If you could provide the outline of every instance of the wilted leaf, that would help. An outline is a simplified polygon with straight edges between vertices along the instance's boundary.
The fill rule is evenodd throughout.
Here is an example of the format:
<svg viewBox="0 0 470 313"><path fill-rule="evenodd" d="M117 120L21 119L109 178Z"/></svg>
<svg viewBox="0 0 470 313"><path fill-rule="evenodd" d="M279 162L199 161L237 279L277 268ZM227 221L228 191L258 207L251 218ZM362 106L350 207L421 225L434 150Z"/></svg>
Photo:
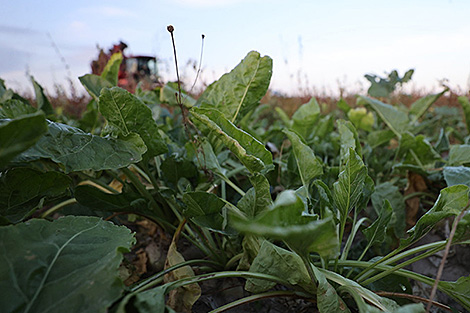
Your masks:
<svg viewBox="0 0 470 313"><path fill-rule="evenodd" d="M201 289L197 283L186 285L170 291L167 305L178 312L192 312L192 306L197 301L201 294ZM194 272L190 266L183 266L165 275L165 282L171 282L186 278L194 277L195 276ZM178 264L185 262L184 258L177 250L176 242L173 240L168 250L166 263L165 264L165 269Z"/></svg>
<svg viewBox="0 0 470 313"><path fill-rule="evenodd" d="M407 175L408 181L407 186L404 192L405 197L411 194L418 192L423 192L427 190L427 185L425 179L420 174L409 171ZM416 222L417 215L419 211L420 203L420 198L418 195L417 197L413 197L406 200L406 222L408 228L414 226Z"/></svg>
<svg viewBox="0 0 470 313"><path fill-rule="evenodd" d="M217 81L208 86L198 100L201 108L211 108L216 109L222 113L227 120L234 122L242 118L248 112L252 110L266 93L269 85L272 73L272 59L267 56L261 57L259 53L255 51L251 51L247 55L230 73L225 74Z"/></svg>
<svg viewBox="0 0 470 313"><path fill-rule="evenodd" d="M145 155L149 157L155 156L167 152L168 149L159 132L158 126L153 119L151 109L146 106L141 100L127 91L118 87L102 89L98 105L101 113L106 119L113 134L117 136L127 136L133 132L139 134L147 147L147 151Z"/></svg>
<svg viewBox="0 0 470 313"><path fill-rule="evenodd" d="M205 126L210 130L211 134L214 134L222 143L228 147L250 172L255 173L253 172L269 171L272 167L272 154L266 149L264 145L249 134L238 128L228 120L218 111L209 109L199 109L195 107L191 109L192 117Z"/></svg>
<svg viewBox="0 0 470 313"><path fill-rule="evenodd" d="M12 223L17 223L29 215L39 205L42 200L50 200L58 197L64 195L69 187L71 180L68 176L58 172L42 172L29 168L13 168L4 173L0 177L0 216L2 216Z"/></svg>
<svg viewBox="0 0 470 313"><path fill-rule="evenodd" d="M40 158L50 158L55 162L63 164L66 172L80 171L90 169L94 170L113 169L125 167L133 163L139 162L146 150L145 144L137 134L131 133L125 138L121 139L117 139L92 135L84 132L80 129L63 124L49 122L49 132L41 137L35 145L17 157L15 161L23 161L36 160Z"/></svg>
<svg viewBox="0 0 470 313"><path fill-rule="evenodd" d="M14 119L0 119L0 167L5 165L17 155L34 145L47 131L47 125L45 117L41 111L33 114L24 115Z"/></svg>
<svg viewBox="0 0 470 313"><path fill-rule="evenodd" d="M82 217L68 216L52 222L36 219L13 226L0 227L0 249L2 257L0 261L0 305L3 312L107 312L107 308L121 295L124 286L118 277L118 267L122 259L122 253L128 251L135 241L130 231L124 227L119 227L95 217Z"/></svg>

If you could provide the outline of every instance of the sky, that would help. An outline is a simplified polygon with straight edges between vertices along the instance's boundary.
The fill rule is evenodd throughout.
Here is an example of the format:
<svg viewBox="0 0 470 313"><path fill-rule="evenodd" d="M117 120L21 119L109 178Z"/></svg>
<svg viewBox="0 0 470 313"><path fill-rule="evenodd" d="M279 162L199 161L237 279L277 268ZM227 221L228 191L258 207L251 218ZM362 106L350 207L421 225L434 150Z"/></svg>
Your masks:
<svg viewBox="0 0 470 313"><path fill-rule="evenodd" d="M0 17L0 78L4 79L8 87L18 91L32 91L28 78L30 74L51 93L55 83L68 87L67 78L71 78L75 86L80 90L77 77L91 72L90 63L98 54L98 46L107 49L121 40L129 44L127 54L153 55L159 59L159 71L165 81L176 79L170 34L166 30L167 25L173 25L181 74L188 85L192 84L196 71L191 64L199 60L201 49L201 34L205 35L201 77L197 84L208 84L236 66L250 50L254 50L271 57L274 63L271 89L282 93L293 94L306 90L337 92L341 87L352 92L369 87L364 74L384 75L395 69L402 75L409 69L415 69L411 87L437 91L442 81L451 87L464 92L470 89L470 0L397 0L393 1L377 0L312 0L308 1L294 0L144 0L140 1L102 0L63 1L53 0L16 0L3 2Z"/></svg>

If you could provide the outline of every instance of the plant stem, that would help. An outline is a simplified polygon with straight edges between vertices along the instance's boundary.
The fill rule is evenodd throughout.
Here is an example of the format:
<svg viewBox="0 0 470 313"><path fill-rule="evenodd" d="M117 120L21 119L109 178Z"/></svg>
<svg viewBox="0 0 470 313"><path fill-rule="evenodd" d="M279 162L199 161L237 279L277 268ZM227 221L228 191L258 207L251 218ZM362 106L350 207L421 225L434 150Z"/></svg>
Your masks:
<svg viewBox="0 0 470 313"><path fill-rule="evenodd" d="M153 197L143 184L141 183L139 179L132 171L127 168L123 168L121 169L140 193L143 196L150 202L156 211L157 214L163 217L165 217L162 210L158 205Z"/></svg>
<svg viewBox="0 0 470 313"><path fill-rule="evenodd" d="M40 216L43 218L44 218L55 212L68 205L74 204L78 202L77 201L75 198L71 198L71 199L66 200L56 205L49 209Z"/></svg>
<svg viewBox="0 0 470 313"><path fill-rule="evenodd" d="M257 294L240 299L227 304L209 312L210 313L218 313L226 311L248 303L264 299L276 297L290 297L303 298L310 302L317 303L312 299L307 297L308 295L293 291L272 291L264 293Z"/></svg>
<svg viewBox="0 0 470 313"><path fill-rule="evenodd" d="M220 176L222 179L224 181L230 186L238 193L243 197L245 194L246 193L242 190L236 185L228 178L224 176Z"/></svg>

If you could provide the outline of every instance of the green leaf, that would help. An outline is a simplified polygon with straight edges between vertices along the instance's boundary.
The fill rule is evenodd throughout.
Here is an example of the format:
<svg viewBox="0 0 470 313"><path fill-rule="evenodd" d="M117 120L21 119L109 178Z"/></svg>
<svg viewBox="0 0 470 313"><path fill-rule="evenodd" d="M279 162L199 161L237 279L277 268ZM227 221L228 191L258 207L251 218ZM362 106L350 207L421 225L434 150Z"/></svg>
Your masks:
<svg viewBox="0 0 470 313"><path fill-rule="evenodd" d="M150 217L160 218L153 209L148 207L147 200L138 194L124 191L122 193L116 194L107 193L97 188L87 185L79 185L74 190L74 196L78 202L82 205L97 211L120 212L126 212L135 213Z"/></svg>
<svg viewBox="0 0 470 313"><path fill-rule="evenodd" d="M309 102L301 105L292 116L293 125L292 123L292 129L298 134L305 140L309 138L312 133L312 129L316 127L315 123L318 119L320 115L320 108L315 98L313 96Z"/></svg>
<svg viewBox="0 0 470 313"><path fill-rule="evenodd" d="M372 132L368 134L367 138L367 142L373 149L382 145L388 145L391 139L392 139L396 136L393 132L393 131L386 129L388 130L381 130Z"/></svg>
<svg viewBox="0 0 470 313"><path fill-rule="evenodd" d="M216 232L227 234L226 229L226 215L225 202L214 194L205 192L188 192L183 194L183 201L186 205L186 206L182 214L200 227L204 227Z"/></svg>
<svg viewBox="0 0 470 313"><path fill-rule="evenodd" d="M458 215L467 205L469 198L469 187L462 185L455 185L441 190L440 194L433 207L417 221L416 225L407 232L409 237L400 241L399 249L404 249L420 239L430 231L434 226L438 222L445 218Z"/></svg>
<svg viewBox="0 0 470 313"><path fill-rule="evenodd" d="M357 132L354 126L351 122L343 120L337 120L338 130L340 137L341 148L340 152L341 160L341 168L343 167L347 160L349 153L350 148L354 149L359 157L362 157L362 148L358 136Z"/></svg>
<svg viewBox="0 0 470 313"><path fill-rule="evenodd" d="M317 301L317 306L320 313L341 312L349 313L350 311L344 302L338 295L335 289L327 280L324 274L320 271L314 266L312 266L312 269L316 278L318 282Z"/></svg>
<svg viewBox="0 0 470 313"><path fill-rule="evenodd" d="M34 145L47 131L47 124L43 112L37 112L29 115L24 115L14 119L0 119L0 167L5 165L17 155Z"/></svg>
<svg viewBox="0 0 470 313"><path fill-rule="evenodd" d="M168 104L171 106L177 106L178 104L178 97L179 93L178 84L169 82L161 89L160 97L160 101ZM183 90L181 90L182 95L181 96L182 103L184 106L189 108L192 107L196 104L196 100L189 95Z"/></svg>
<svg viewBox="0 0 470 313"><path fill-rule="evenodd" d="M272 205L272 201L270 191L270 186L268 181L262 174L256 173L249 178L254 188L250 188L246 193L239 201L237 205L240 211L244 213L245 217L250 218L254 218L260 214L266 211Z"/></svg>
<svg viewBox="0 0 470 313"><path fill-rule="evenodd" d="M16 223L30 215L31 211L35 209L43 200L51 200L65 194L69 187L71 180L68 176L58 172L48 172L44 173L30 168L13 168L4 173L0 177L0 215L7 219L11 223Z"/></svg>
<svg viewBox="0 0 470 313"><path fill-rule="evenodd" d="M427 165L432 167L436 161L441 161L442 159L440 155L435 151L431 144L427 141L423 135L415 136L409 132L404 132L399 141L398 156L405 156L404 164L408 164L417 165L423 167Z"/></svg>
<svg viewBox="0 0 470 313"><path fill-rule="evenodd" d="M36 160L40 158L51 158L54 162L63 164L67 173L75 171L113 169L121 168L140 161L146 150L145 144L137 134L131 133L126 138L118 139L97 136L86 133L77 128L63 124L49 122L49 132L40 138L36 145L26 151L17 157L14 161L23 161Z"/></svg>
<svg viewBox="0 0 470 313"><path fill-rule="evenodd" d="M398 238L402 237L405 230L406 224L405 218L406 214L406 210L405 203L403 196L400 192L399 189L390 182L386 182L376 186L371 198L373 207L379 217L382 213L384 199L388 201L393 209L393 214L391 218L389 227L393 227L395 234Z"/></svg>
<svg viewBox="0 0 470 313"><path fill-rule="evenodd" d="M457 301L468 310L470 310L470 276L465 277L460 277L456 282L440 281L439 284L439 289Z"/></svg>
<svg viewBox="0 0 470 313"><path fill-rule="evenodd" d="M2 257L0 261L0 305L4 312L107 312L107 308L120 297L124 287L118 276L118 268L122 260L122 253L127 251L135 241L128 228L119 227L95 217L82 217L68 216L52 222L36 219L13 226L0 227L0 249Z"/></svg>
<svg viewBox="0 0 470 313"><path fill-rule="evenodd" d="M101 113L106 119L114 135L120 135L127 136L132 132L139 134L147 147L146 157L150 157L165 153L169 151L159 132L158 126L152 117L151 109L146 106L142 101L127 91L118 87L109 88L103 89L99 98L99 109Z"/></svg>
<svg viewBox="0 0 470 313"><path fill-rule="evenodd" d="M263 144L246 132L238 128L228 120L218 111L209 109L200 109L193 107L191 111L193 118L207 127L209 131L225 145L232 152L249 171L253 173L258 172L266 172L273 168L272 154L267 150Z"/></svg>
<svg viewBox="0 0 470 313"><path fill-rule="evenodd" d="M291 142L295 159L297 166L303 185L307 188L310 181L315 178L323 174L323 169L322 164L318 160L315 155L312 149L303 142L297 134L291 131L287 130L283 130Z"/></svg>
<svg viewBox="0 0 470 313"><path fill-rule="evenodd" d="M463 145L452 145L450 149L448 161L447 165L450 166L456 166L463 165L469 163L470 163L470 145L465 144Z"/></svg>
<svg viewBox="0 0 470 313"><path fill-rule="evenodd" d="M467 127L467 130L470 134L470 101L468 97L466 96L459 96L458 99L458 101L462 107L465 118L465 122Z"/></svg>
<svg viewBox="0 0 470 313"><path fill-rule="evenodd" d="M345 158L347 161L339 175L338 181L333 184L333 196L334 202L342 217L348 214L357 204L361 197L365 179L367 174L367 170L362 160L356 152L351 147Z"/></svg>
<svg viewBox="0 0 470 313"><path fill-rule="evenodd" d="M470 188L470 168L462 166L455 167L447 166L445 166L443 171L444 177L447 184L447 186L460 185L460 184L469 186Z"/></svg>
<svg viewBox="0 0 470 313"><path fill-rule="evenodd" d="M225 74L217 81L209 85L198 100L201 108L211 108L216 109L222 113L225 118L233 122L242 118L245 114L253 109L267 92L272 73L272 59L267 56L261 57L259 53L255 51L251 51L247 55L230 73Z"/></svg>
<svg viewBox="0 0 470 313"><path fill-rule="evenodd" d="M310 278L303 262L299 256L289 251L279 247L266 240L262 243L259 251L250 268L250 272L272 275L288 281L292 285L297 285L301 287L306 291L312 294L316 294L316 287ZM259 293L268 290L274 287L276 283L271 281L249 278L246 283L245 288L248 292Z"/></svg>
<svg viewBox="0 0 470 313"><path fill-rule="evenodd" d="M118 82L118 75L120 66L123 60L123 56L119 51L118 53L114 53L110 58L106 65L101 74L101 78L102 77L108 81L114 86L116 86Z"/></svg>
<svg viewBox="0 0 470 313"><path fill-rule="evenodd" d="M394 132L397 137L400 137L400 134L408 130L409 128L409 119L407 113L400 110L388 104L382 102L378 100L363 96L359 96L359 99L363 101L371 106L390 129Z"/></svg>
<svg viewBox="0 0 470 313"><path fill-rule="evenodd" d="M411 122L413 124L428 110L430 106L438 100L444 93L448 91L448 89L443 90L441 93L428 95L419 99L412 104L409 111L410 114L414 115Z"/></svg>
<svg viewBox="0 0 470 313"><path fill-rule="evenodd" d="M338 251L338 236L335 225L331 217L326 219L318 220L316 216L303 214L304 210L304 203L292 190L288 190L281 193L274 203L271 209L251 220L245 218L234 213L230 216L235 228L244 233L268 237L274 239L283 240L293 249L298 253L304 254L307 252L316 252L323 256L334 256Z"/></svg>
<svg viewBox="0 0 470 313"><path fill-rule="evenodd" d="M53 115L54 111L51 104L45 94L42 86L37 83L31 75L31 80L33 85L36 98L37 108L45 113L46 116Z"/></svg>
<svg viewBox="0 0 470 313"><path fill-rule="evenodd" d="M141 292L140 292L135 295L135 299L132 304L138 313L165 313L166 306L165 303L166 286L161 286L154 288ZM123 311L118 311L118 313L127 313Z"/></svg>
<svg viewBox="0 0 470 313"><path fill-rule="evenodd" d="M202 149L202 153L199 153L199 155L198 160L204 164L199 164L202 166L211 171L215 174L221 177L225 177L225 172L226 170L221 167L217 158L209 141L205 138L200 138L199 143Z"/></svg>
<svg viewBox="0 0 470 313"><path fill-rule="evenodd" d="M94 100L98 101L102 89L107 88L113 87L113 84L104 78L100 76L92 74L86 74L86 75L79 77L79 79L82 84L90 95L92 96Z"/></svg>
<svg viewBox="0 0 470 313"><path fill-rule="evenodd" d="M16 99L9 99L0 105L0 117L1 119L8 118L12 119L20 117L25 115L37 113L37 109L28 104Z"/></svg>
<svg viewBox="0 0 470 313"><path fill-rule="evenodd" d="M365 108L361 107L359 108L355 108L348 111L347 115L349 119L354 125L357 129L362 129L366 131L372 131L372 127L374 123L374 118L372 112L368 112Z"/></svg>
<svg viewBox="0 0 470 313"><path fill-rule="evenodd" d="M385 199L382 209L379 214L378 218L367 228L362 231L364 235L369 242L370 247L375 244L379 244L383 242L385 238L386 233L388 224L389 224L393 214L393 210L389 201Z"/></svg>
<svg viewBox="0 0 470 313"><path fill-rule="evenodd" d="M348 113L351 109L351 108L347 102L342 98L339 98L341 99L337 102L336 106L345 113Z"/></svg>

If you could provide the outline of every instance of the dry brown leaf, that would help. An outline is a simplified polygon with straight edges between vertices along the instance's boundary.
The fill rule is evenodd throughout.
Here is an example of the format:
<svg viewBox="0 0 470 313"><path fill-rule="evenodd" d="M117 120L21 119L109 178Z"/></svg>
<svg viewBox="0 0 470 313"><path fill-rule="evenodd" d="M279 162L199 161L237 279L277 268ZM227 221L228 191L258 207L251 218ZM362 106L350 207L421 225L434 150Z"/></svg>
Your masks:
<svg viewBox="0 0 470 313"><path fill-rule="evenodd" d="M416 192L423 192L427 190L426 180L419 174L409 171L407 177L408 175L408 183L406 188L404 192L404 196L406 196ZM420 197L416 196L406 200L406 219L407 229L413 227L416 223L419 210L420 202Z"/></svg>
<svg viewBox="0 0 470 313"><path fill-rule="evenodd" d="M168 298L167 305L177 312L191 312L193 304L198 300L201 294L201 287L197 283L186 285L171 291ZM173 271L166 275L164 278L165 283L181 279L195 276L194 272L190 266L184 266ZM165 269L185 261L184 257L177 251L176 243L174 239L169 248L165 265Z"/></svg>

